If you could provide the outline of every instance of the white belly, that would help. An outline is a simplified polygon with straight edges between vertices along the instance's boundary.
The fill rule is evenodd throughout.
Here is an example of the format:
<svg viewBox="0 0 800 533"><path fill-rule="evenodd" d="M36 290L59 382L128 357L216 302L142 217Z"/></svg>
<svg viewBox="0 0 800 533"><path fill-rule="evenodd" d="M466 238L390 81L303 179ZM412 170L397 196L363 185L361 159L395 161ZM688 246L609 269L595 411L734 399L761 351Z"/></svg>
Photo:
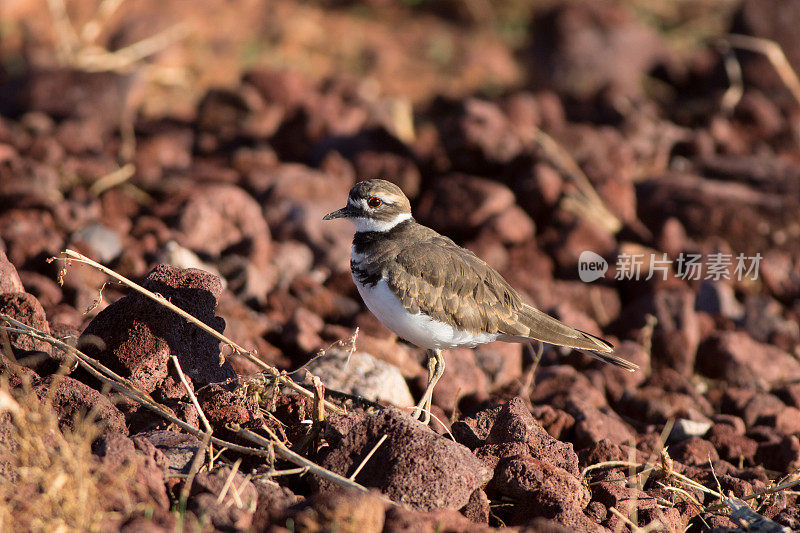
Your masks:
<svg viewBox="0 0 800 533"><path fill-rule="evenodd" d="M448 324L441 322L421 313L411 314L404 308L399 300L390 290L385 280L381 279L372 287L362 285L354 278L358 290L365 303L372 313L388 328L402 338L420 347L428 349L444 349L458 347L473 347L479 344L491 342L497 339L498 334L483 333L475 334L460 330Z"/></svg>

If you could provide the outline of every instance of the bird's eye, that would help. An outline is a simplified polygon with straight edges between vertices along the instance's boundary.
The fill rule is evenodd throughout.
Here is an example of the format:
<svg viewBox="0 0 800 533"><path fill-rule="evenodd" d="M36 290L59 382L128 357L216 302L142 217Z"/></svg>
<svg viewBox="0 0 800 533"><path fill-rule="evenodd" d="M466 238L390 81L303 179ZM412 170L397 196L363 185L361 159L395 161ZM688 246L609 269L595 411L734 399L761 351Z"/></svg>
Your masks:
<svg viewBox="0 0 800 533"><path fill-rule="evenodd" d="M376 197L372 197L368 199L367 204L369 207L374 209L379 207L381 206L383 202L380 198Z"/></svg>

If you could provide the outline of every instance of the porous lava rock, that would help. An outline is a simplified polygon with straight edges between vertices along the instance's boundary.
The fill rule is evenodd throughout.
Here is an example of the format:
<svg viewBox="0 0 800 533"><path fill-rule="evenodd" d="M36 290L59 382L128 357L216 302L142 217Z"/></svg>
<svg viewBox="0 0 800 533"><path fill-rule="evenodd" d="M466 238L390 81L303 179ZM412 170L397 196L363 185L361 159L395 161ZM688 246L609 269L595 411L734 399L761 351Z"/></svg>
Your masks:
<svg viewBox="0 0 800 533"><path fill-rule="evenodd" d="M367 487L375 487L392 500L418 510L459 509L465 506L474 490L484 485L491 477L491 470L485 466L465 447L434 433L397 409L388 408L376 414L367 416L355 423L321 463L324 467L347 477L385 434L386 439L363 467L354 480ZM321 492L336 491L338 487L324 480L317 480Z"/></svg>

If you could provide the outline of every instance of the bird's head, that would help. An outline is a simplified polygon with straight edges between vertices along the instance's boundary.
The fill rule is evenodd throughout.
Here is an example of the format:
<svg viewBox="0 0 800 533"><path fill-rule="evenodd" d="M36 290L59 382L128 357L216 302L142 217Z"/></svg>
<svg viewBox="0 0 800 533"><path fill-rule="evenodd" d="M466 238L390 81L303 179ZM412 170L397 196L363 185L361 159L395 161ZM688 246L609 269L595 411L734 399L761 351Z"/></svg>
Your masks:
<svg viewBox="0 0 800 533"><path fill-rule="evenodd" d="M397 185L382 179L370 179L358 183L350 190L347 205L344 207L325 216L322 220L329 220L337 218L345 218L351 221L356 227L356 232L388 231L398 224L411 218L411 210L409 200Z"/></svg>

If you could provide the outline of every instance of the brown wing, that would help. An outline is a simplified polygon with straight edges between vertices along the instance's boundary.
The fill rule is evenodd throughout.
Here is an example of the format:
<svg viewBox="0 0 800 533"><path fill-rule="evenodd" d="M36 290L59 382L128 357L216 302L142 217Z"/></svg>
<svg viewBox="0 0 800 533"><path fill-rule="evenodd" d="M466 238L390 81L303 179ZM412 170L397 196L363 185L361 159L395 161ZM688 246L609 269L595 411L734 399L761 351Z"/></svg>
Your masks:
<svg viewBox="0 0 800 533"><path fill-rule="evenodd" d="M571 327L523 302L519 295L498 273L470 251L458 246L450 239L437 234L431 237L425 236L417 243L400 251L385 273L389 287L409 312L422 312L440 321L453 321L459 328L475 333L481 332L500 333L500 339L518 341L532 339L587 351L588 354L628 370L636 370L637 366L613 354L613 347L604 340ZM443 290L446 282L449 290Z"/></svg>
<svg viewBox="0 0 800 533"><path fill-rule="evenodd" d="M526 335L529 329L519 323L519 312L524 305L518 294L499 274L471 252L458 246L450 239L438 235L416 243L401 251L385 273L390 288L398 297L406 309L413 313L421 311L437 320L453 322L466 331L497 333L509 335ZM449 290L444 290L447 282Z"/></svg>

